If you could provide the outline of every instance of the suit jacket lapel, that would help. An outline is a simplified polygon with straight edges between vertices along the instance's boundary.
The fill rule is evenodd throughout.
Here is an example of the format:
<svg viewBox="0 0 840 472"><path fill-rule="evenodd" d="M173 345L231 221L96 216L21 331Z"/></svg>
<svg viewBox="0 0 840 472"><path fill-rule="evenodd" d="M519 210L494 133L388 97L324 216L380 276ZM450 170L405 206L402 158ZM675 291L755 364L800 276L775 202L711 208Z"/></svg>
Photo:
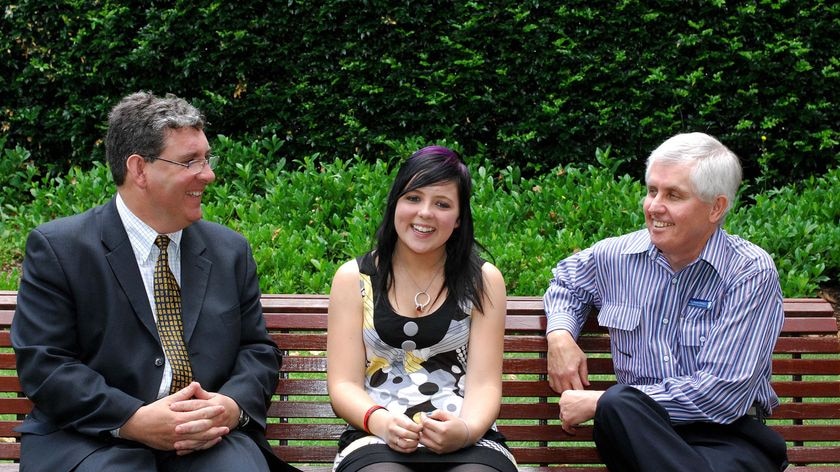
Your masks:
<svg viewBox="0 0 840 472"><path fill-rule="evenodd" d="M103 206L98 218L101 231L101 238L106 251L105 256L117 281L122 288L135 314L150 333L157 339L158 335L153 313L148 298L130 241L117 211L115 199Z"/></svg>
<svg viewBox="0 0 840 472"><path fill-rule="evenodd" d="M199 317L206 293L212 262L204 256L206 245L198 231L191 227L187 227L183 230L181 242L181 283L182 315L185 341L189 343Z"/></svg>

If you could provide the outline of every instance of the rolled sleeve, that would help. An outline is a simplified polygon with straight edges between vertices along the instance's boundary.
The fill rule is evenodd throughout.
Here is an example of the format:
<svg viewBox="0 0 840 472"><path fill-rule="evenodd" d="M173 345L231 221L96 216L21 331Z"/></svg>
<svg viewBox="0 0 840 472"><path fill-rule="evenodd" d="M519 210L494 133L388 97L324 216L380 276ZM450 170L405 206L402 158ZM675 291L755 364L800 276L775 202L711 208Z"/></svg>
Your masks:
<svg viewBox="0 0 840 472"><path fill-rule="evenodd" d="M553 277L543 298L547 322L546 334L558 330L568 330L576 339L580 333L589 313L599 298L597 294L596 273L592 250L588 249L571 256L559 262L552 272Z"/></svg>

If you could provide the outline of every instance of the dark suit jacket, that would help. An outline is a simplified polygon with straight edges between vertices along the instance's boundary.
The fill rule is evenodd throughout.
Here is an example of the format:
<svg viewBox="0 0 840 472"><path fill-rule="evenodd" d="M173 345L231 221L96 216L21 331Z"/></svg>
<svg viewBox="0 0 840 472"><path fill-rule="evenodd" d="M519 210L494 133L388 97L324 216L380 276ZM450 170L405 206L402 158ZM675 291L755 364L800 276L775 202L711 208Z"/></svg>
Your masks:
<svg viewBox="0 0 840 472"><path fill-rule="evenodd" d="M68 471L94 450L114 443L109 431L119 427L141 406L155 401L163 374L164 356L153 315L131 245L112 198L109 203L74 216L46 223L32 231L28 238L11 337L17 358L17 368L24 392L36 405L19 429L23 436L21 464L31 470ZM199 221L184 229L181 241L181 273L184 334L193 369L193 375L205 390L218 392L233 398L252 419L249 434L270 454L263 432L266 420L266 409L277 382L281 354L267 333L263 318L255 263L248 242L236 232L211 222Z"/></svg>

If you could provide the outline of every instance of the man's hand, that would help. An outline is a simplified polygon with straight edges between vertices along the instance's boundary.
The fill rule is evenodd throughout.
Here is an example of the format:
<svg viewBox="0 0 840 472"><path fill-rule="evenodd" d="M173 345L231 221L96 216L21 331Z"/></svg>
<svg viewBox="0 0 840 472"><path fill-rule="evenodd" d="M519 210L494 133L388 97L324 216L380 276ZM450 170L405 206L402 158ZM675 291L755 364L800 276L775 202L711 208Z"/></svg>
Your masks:
<svg viewBox="0 0 840 472"><path fill-rule="evenodd" d="M238 408L233 400L225 396L204 391L196 381L181 390L138 409L120 429L120 437L141 443L151 448L159 450L176 450L179 455L187 454L196 450L206 449L215 445L230 431L229 416L238 417Z"/></svg>
<svg viewBox="0 0 840 472"><path fill-rule="evenodd" d="M567 390L562 393L559 401L560 411L559 417L563 430L570 434L574 435L576 426L594 417L597 405L597 401L604 392L599 391L571 390Z"/></svg>
<svg viewBox="0 0 840 472"><path fill-rule="evenodd" d="M548 351L547 362L550 387L559 394L569 390L581 390L585 387L589 386L587 360L586 356L578 346L571 334L565 330L555 330L547 334Z"/></svg>
<svg viewBox="0 0 840 472"><path fill-rule="evenodd" d="M177 425L175 431L181 439L175 442L174 447L179 455L187 454L196 450L207 449L220 442L223 436L227 434L237 426L240 411L239 407L233 399L224 395L203 390L199 384L194 382L195 387L192 398L170 403L170 409L174 412L180 412L191 415L188 420ZM217 411L219 407L223 408L219 414L214 415L210 413ZM195 416L194 413L206 413Z"/></svg>

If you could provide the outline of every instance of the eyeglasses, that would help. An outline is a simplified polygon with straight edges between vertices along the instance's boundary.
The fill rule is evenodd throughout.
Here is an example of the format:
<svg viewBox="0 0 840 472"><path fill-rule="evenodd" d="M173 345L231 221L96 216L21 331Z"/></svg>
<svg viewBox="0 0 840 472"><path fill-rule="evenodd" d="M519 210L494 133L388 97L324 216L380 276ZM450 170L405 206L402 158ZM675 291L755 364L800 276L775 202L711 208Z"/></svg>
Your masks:
<svg viewBox="0 0 840 472"><path fill-rule="evenodd" d="M154 160L160 160L165 162L183 167L191 171L195 174L199 174L204 170L205 166L209 166L211 170L214 169L220 158L216 155L212 155L208 158L191 160L185 163L174 161L167 159L158 157Z"/></svg>

